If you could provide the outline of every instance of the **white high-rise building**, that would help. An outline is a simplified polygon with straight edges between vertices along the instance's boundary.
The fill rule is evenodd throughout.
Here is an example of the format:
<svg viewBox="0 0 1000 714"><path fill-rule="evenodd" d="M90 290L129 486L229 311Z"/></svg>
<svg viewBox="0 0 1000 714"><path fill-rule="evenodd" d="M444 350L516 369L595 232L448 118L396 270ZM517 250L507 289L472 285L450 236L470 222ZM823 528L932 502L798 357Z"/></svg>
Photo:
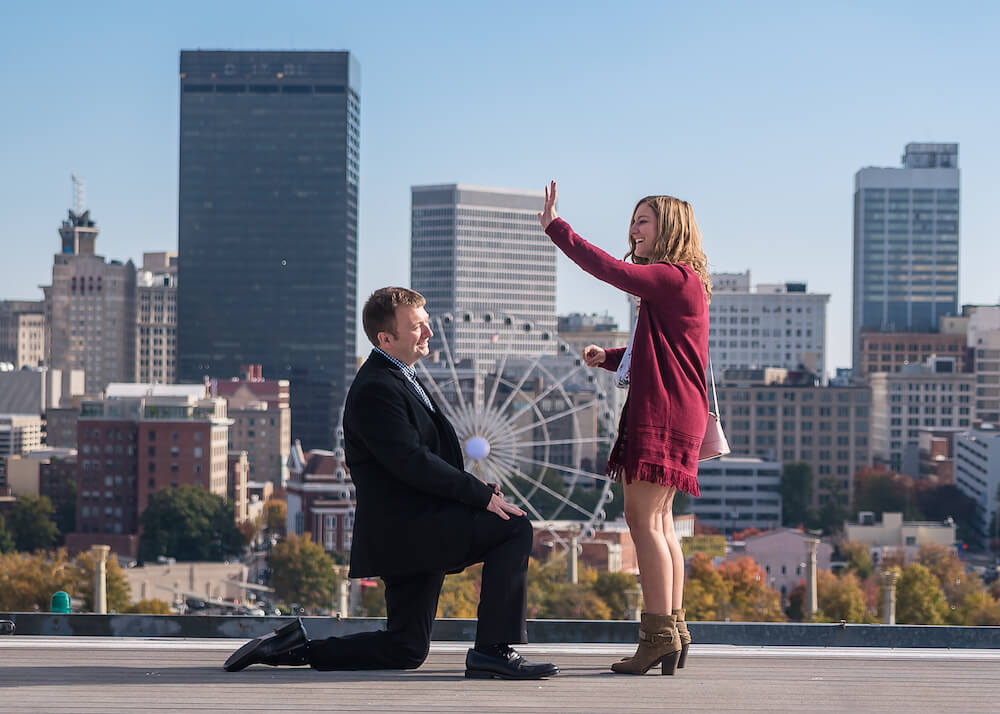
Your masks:
<svg viewBox="0 0 1000 714"><path fill-rule="evenodd" d="M412 187L411 262L411 287L425 296L432 319L448 314L454 319L444 328L454 361L471 358L491 363L504 352L518 357L556 354L556 248L540 227L537 216L544 200L542 192L452 184ZM499 324L507 316L514 318L513 325ZM433 349L441 349L442 341L435 337Z"/></svg>
<svg viewBox="0 0 1000 714"><path fill-rule="evenodd" d="M137 272L136 287L136 380L141 383L173 384L176 380L177 335L177 252L172 252L144 253L142 268Z"/></svg>
<svg viewBox="0 0 1000 714"><path fill-rule="evenodd" d="M997 523L994 519L1000 520L998 509L1000 505L1000 431L993 429L975 429L955 435L955 450L954 471L955 483L961 491L976 501L975 517L973 525L982 544L987 546L990 540L997 537Z"/></svg>
<svg viewBox="0 0 1000 714"><path fill-rule="evenodd" d="M804 369L819 375L825 382L826 360L826 309L830 295L807 292L805 283L761 284L752 289L749 270L743 274L712 274L713 293L710 305L709 347L715 373L719 378L728 368L755 369L774 367L796 370Z"/></svg>
<svg viewBox="0 0 1000 714"><path fill-rule="evenodd" d="M978 421L1000 427L1000 306L967 306L964 311L968 314L967 343L972 353L974 371L976 375L976 415Z"/></svg>
<svg viewBox="0 0 1000 714"><path fill-rule="evenodd" d="M864 167L855 174L853 285L853 362L855 373L860 373L861 331L868 330L886 332L931 332L938 328L940 317L958 312L959 224L959 193L958 144L933 144L911 143L906 145L901 167Z"/></svg>
<svg viewBox="0 0 1000 714"><path fill-rule="evenodd" d="M91 394L100 393L110 382L132 382L135 374L135 292L136 270L132 262L108 261L94 252L98 230L88 211L78 214L71 211L59 230L63 249L54 258L51 286L43 286L49 332L46 364L53 369L85 371L86 391Z"/></svg>
<svg viewBox="0 0 1000 714"><path fill-rule="evenodd" d="M969 429L976 416L974 397L975 391L975 374L957 372L955 357L934 357L921 364L906 365L897 373L876 372L869 376L872 393L871 445L873 457L898 472L903 472L905 451L918 448L920 428L929 428L941 431Z"/></svg>

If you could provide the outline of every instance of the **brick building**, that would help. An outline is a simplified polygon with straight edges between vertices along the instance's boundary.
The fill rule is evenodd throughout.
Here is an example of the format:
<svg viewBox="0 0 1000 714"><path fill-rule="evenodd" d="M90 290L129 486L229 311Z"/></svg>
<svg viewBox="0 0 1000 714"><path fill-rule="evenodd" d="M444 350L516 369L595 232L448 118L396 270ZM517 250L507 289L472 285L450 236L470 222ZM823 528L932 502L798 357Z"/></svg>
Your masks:
<svg viewBox="0 0 1000 714"><path fill-rule="evenodd" d="M290 477L287 486L287 533L301 535L309 533L313 541L320 544L329 552L345 552L350 550L352 540L356 498L355 490L345 463L342 450L335 451L317 450L304 452L298 440L293 445L289 463Z"/></svg>
<svg viewBox="0 0 1000 714"><path fill-rule="evenodd" d="M871 374L885 372L892 373L899 372L904 365L925 362L929 357L936 356L955 357L958 372L972 372L972 355L966 344L967 338L964 332L951 334L941 333L886 333L869 331L861 333L861 373L857 376L866 377Z"/></svg>
<svg viewBox="0 0 1000 714"><path fill-rule="evenodd" d="M151 494L163 488L191 485L201 487L224 498L228 496L228 432L231 421L226 416L225 400L208 397L206 387L199 385L153 385L116 383L109 385L104 399L82 400L78 425L78 492L77 533L66 539L72 550L81 550L96 542L107 542L108 536L120 536L115 551L135 555L141 513L145 510Z"/></svg>

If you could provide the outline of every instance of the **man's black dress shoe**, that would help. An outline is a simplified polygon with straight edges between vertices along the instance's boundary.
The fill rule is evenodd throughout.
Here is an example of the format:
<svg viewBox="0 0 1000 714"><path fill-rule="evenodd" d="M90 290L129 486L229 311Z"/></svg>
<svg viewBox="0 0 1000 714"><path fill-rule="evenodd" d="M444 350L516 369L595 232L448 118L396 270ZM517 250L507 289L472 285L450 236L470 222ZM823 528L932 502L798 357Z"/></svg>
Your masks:
<svg viewBox="0 0 1000 714"><path fill-rule="evenodd" d="M497 654L487 654L471 648L467 653L465 678L490 679L495 678L517 680L533 680L546 678L560 673L558 667L550 663L537 663L526 660L513 648L507 646L498 648Z"/></svg>
<svg viewBox="0 0 1000 714"><path fill-rule="evenodd" d="M235 652L226 660L223 668L227 671L239 671L253 664L260 663L274 665L308 665L307 652L308 638L300 617L268 634L250 641Z"/></svg>

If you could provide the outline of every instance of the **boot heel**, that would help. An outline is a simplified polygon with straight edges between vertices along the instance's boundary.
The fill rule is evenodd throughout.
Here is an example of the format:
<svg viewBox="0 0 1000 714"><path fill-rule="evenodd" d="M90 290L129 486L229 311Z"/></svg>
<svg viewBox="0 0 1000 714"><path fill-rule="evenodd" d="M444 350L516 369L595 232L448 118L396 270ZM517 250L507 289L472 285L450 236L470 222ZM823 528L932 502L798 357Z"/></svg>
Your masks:
<svg viewBox="0 0 1000 714"><path fill-rule="evenodd" d="M689 645L685 643L682 647L677 665L677 668L684 668L685 666L688 653Z"/></svg>
<svg viewBox="0 0 1000 714"><path fill-rule="evenodd" d="M664 656L661 661L661 675L674 675L678 662L680 654L680 651L676 651Z"/></svg>

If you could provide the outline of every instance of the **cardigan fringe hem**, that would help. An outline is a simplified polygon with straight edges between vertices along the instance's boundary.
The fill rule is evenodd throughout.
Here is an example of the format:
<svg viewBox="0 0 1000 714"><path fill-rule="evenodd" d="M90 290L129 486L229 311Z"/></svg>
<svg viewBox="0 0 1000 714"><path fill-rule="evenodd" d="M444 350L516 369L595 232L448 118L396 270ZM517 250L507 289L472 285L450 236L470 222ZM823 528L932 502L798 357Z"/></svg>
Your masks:
<svg viewBox="0 0 1000 714"><path fill-rule="evenodd" d="M623 464L609 463L605 473L614 480L628 484L635 480L650 482L665 487L670 486L696 497L701 496L696 475L689 474L677 469L641 460L634 476Z"/></svg>

